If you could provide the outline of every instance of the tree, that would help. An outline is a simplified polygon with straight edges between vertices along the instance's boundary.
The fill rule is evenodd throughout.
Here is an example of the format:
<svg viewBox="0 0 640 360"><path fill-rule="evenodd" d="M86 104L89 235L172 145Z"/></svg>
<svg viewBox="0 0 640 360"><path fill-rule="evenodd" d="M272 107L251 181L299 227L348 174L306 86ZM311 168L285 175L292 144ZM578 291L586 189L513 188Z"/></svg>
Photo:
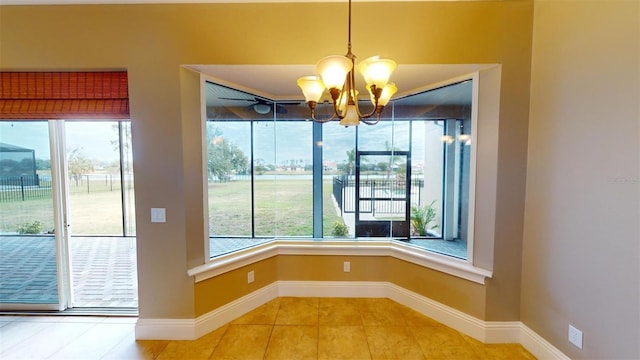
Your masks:
<svg viewBox="0 0 640 360"><path fill-rule="evenodd" d="M389 158L388 167L386 168L387 174L387 180L389 180L392 171L394 167L402 158L401 156L395 155L390 155ZM395 147L392 147L388 140L386 141L385 142L385 147L386 151L394 153L401 150Z"/></svg>
<svg viewBox="0 0 640 360"><path fill-rule="evenodd" d="M48 159L41 159L37 158L35 159L36 165L36 169L39 170L49 170L51 169L50 160Z"/></svg>
<svg viewBox="0 0 640 360"><path fill-rule="evenodd" d="M92 160L85 157L85 156L82 152L82 148L76 147L68 153L68 168L69 174L75 181L77 186L83 174L84 175L90 173L94 171L94 165Z"/></svg>
<svg viewBox="0 0 640 360"><path fill-rule="evenodd" d="M347 157L347 163L348 175L351 176L355 167L356 153L356 151L354 147L353 149L346 151Z"/></svg>
<svg viewBox="0 0 640 360"><path fill-rule="evenodd" d="M263 175L266 171L270 170L269 169L265 163L264 159L256 159L254 163L254 170L257 175Z"/></svg>
<svg viewBox="0 0 640 360"><path fill-rule="evenodd" d="M212 135L207 143L208 169L210 175L222 181L228 181L233 173L240 174L247 174L249 161L241 149L235 145L225 140L222 136L222 132L218 128L213 128L211 132Z"/></svg>

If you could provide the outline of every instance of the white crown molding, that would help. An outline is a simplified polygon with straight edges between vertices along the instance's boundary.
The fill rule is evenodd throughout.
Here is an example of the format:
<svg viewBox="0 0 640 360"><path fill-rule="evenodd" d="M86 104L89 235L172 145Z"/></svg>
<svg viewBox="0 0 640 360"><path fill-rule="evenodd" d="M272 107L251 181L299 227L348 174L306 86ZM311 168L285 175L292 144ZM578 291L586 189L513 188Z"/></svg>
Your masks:
<svg viewBox="0 0 640 360"><path fill-rule="evenodd" d="M220 327L238 317L280 296L311 297L349 297L372 298L388 298L408 307L441 323L485 343L519 343L539 359L552 359L569 360L569 358L543 338L519 321L505 322L484 321L391 283L385 282L325 282L303 281L277 281L195 319L139 319L136 325L136 340L193 340Z"/></svg>

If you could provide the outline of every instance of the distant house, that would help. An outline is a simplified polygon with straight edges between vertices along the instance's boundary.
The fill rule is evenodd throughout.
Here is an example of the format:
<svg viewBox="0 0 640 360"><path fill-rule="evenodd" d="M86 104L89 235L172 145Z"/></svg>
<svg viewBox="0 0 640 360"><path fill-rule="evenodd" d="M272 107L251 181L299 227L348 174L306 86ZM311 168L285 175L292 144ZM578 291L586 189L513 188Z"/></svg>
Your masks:
<svg viewBox="0 0 640 360"><path fill-rule="evenodd" d="M334 161L324 161L322 162L323 170L326 171L332 171L337 170L337 163Z"/></svg>

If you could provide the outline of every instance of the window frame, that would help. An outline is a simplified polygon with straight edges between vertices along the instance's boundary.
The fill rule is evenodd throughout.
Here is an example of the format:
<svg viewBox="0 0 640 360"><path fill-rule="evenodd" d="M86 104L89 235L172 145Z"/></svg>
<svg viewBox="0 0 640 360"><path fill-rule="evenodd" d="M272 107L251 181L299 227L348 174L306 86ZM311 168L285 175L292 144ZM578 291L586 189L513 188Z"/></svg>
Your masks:
<svg viewBox="0 0 640 360"><path fill-rule="evenodd" d="M415 247L411 247L393 240L362 240L356 239L335 241L324 239L319 242L317 238L305 239L281 239L275 238L262 244L213 258L209 257L209 238L208 227L205 228L205 264L192 268L187 272L198 282L275 255L325 255L390 256L440 271L484 285L486 277L492 277L493 257L493 236L495 231L495 201L497 173L497 149L501 68L500 64L488 64L475 72L426 87L420 91L426 91L458 82L471 79L473 83L471 118L472 130L471 139L473 148L470 157L468 225L467 259L463 260ZM494 220L484 225L479 229L475 226L476 214L476 201L478 150L478 140L487 141L482 163L489 165L485 172L482 185L490 190L482 199L487 201L488 218ZM476 230L484 239L481 254L483 259L476 265ZM479 116L483 116L485 136L479 136ZM489 94L480 99L480 93L482 87ZM488 106L479 112L480 101ZM204 218L208 219L208 210L205 205ZM200 81L206 81L203 75ZM479 82L483 79L483 87ZM495 141L489 144L490 139Z"/></svg>

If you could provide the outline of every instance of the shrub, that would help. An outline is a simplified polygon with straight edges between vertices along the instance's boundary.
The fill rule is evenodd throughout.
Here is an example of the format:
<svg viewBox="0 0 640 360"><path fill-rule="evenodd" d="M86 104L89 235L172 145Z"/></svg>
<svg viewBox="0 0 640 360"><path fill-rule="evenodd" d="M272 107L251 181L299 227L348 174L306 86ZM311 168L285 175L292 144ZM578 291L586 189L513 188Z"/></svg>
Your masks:
<svg viewBox="0 0 640 360"><path fill-rule="evenodd" d="M332 236L339 237L344 237L348 236L348 226L341 221L336 221L333 226L332 232Z"/></svg>
<svg viewBox="0 0 640 360"><path fill-rule="evenodd" d="M38 234L42 233L42 229L43 225L40 221L36 220L30 223L28 222L18 225L17 232L19 234Z"/></svg>

